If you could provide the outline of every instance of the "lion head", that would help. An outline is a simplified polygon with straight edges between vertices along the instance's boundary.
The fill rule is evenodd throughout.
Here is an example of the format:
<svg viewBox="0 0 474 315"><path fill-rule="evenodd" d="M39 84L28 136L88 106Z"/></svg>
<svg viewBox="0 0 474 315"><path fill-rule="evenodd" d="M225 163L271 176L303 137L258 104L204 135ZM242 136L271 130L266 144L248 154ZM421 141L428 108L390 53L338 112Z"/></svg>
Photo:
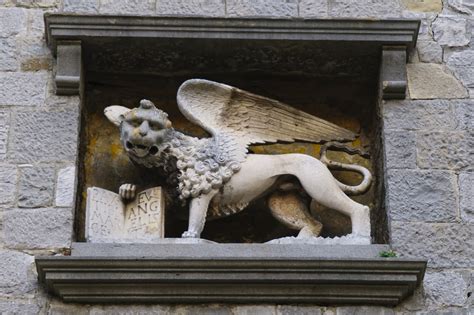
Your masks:
<svg viewBox="0 0 474 315"><path fill-rule="evenodd" d="M165 140L170 129L172 129L172 125L166 113L156 108L154 104L148 100L141 100L138 108L131 109L121 106L109 106L104 111L105 115L111 122L120 127L120 138L127 153L139 158L157 154L161 143Z"/></svg>

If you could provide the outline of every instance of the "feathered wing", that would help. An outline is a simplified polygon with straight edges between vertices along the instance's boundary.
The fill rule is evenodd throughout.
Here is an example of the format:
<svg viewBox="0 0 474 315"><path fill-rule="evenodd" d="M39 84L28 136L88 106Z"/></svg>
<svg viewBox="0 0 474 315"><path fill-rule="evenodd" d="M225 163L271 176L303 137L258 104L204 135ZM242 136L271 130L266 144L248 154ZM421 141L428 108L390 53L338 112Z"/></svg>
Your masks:
<svg viewBox="0 0 474 315"><path fill-rule="evenodd" d="M187 119L203 128L214 136L225 134L231 134L244 150L244 155L249 144L272 143L279 141L292 142L298 140L318 143L325 141L342 141L353 140L356 136L353 132L294 108L281 102L247 92L221 83L200 79L192 79L183 83L178 91L177 98L179 109Z"/></svg>

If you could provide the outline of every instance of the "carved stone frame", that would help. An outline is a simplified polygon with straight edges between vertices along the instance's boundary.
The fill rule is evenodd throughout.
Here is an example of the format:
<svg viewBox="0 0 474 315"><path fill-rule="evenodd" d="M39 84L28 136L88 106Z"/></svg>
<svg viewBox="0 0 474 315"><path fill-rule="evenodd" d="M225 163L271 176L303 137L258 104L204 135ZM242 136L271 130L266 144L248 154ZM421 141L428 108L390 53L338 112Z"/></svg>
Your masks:
<svg viewBox="0 0 474 315"><path fill-rule="evenodd" d="M252 244L185 244L125 245L73 243L72 256L58 257L36 257L39 280L48 291L69 302L272 302L281 303L304 302L322 304L362 304L395 305L411 294L422 281L427 261L379 257L379 252L389 250L389 245L348 246ZM378 45L381 51L379 95L381 99L404 99L406 94L406 64L408 52L415 47L420 22L413 20L308 20L189 18L80 15L64 14L45 14L47 41L57 59L55 78L57 95L80 94L83 89L82 42L113 38L172 38L316 41L367 43Z"/></svg>

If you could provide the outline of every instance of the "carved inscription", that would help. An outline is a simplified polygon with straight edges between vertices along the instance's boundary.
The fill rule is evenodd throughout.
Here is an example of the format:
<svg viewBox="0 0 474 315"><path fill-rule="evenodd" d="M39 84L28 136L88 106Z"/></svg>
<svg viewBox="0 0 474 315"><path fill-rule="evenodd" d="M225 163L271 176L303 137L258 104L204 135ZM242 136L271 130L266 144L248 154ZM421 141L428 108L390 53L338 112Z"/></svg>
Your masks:
<svg viewBox="0 0 474 315"><path fill-rule="evenodd" d="M164 200L160 186L153 188L138 193L135 199L125 204L124 204L119 195L110 191L95 187L87 189L86 224L86 239L90 242L151 242L155 239L164 237Z"/></svg>

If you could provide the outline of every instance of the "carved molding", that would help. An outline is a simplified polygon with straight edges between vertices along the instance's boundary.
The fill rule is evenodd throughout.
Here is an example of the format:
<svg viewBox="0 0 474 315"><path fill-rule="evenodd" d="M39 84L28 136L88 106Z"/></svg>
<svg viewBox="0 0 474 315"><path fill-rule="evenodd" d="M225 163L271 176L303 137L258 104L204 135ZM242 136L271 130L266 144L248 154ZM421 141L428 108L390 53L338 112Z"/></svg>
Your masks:
<svg viewBox="0 0 474 315"><path fill-rule="evenodd" d="M254 303L259 302L278 303L349 304L367 304L393 306L412 294L423 278L427 261L377 257L380 250L386 250L389 246L377 245L332 246L318 245L224 244L100 244L74 243L72 256L36 257L39 281L46 286L47 290L67 302L94 303L124 303L157 302L200 303L213 302Z"/></svg>
<svg viewBox="0 0 474 315"><path fill-rule="evenodd" d="M57 42L57 48L56 52L57 60L56 77L55 75L56 93L59 95L70 95L79 94L80 90L82 63L82 54L81 41L77 40L73 41L62 40Z"/></svg>
<svg viewBox="0 0 474 315"><path fill-rule="evenodd" d="M407 84L406 64L407 56L405 46L384 46L382 50L381 66L380 80L382 96L383 99L405 99Z"/></svg>
<svg viewBox="0 0 474 315"><path fill-rule="evenodd" d="M343 19L339 20L321 19L251 19L217 18L151 17L97 15L85 15L46 13L45 17L47 42L58 57L58 75L56 79L58 87L58 94L74 94L78 92L78 69L80 69L80 52L76 43L76 51L64 43L72 41L85 44L97 42L101 40L111 40L123 38L139 38L155 40L167 38L184 39L205 39L226 40L230 39L280 41L314 41L323 43L328 42L343 42L345 49L350 49L352 43L361 43L381 47L385 45L404 47L400 50L383 50L383 74L387 84L383 89L383 98L404 98L404 85L406 81L401 75L405 70L405 61L401 63L402 50L412 50L416 43L420 22L416 20L367 20Z"/></svg>

